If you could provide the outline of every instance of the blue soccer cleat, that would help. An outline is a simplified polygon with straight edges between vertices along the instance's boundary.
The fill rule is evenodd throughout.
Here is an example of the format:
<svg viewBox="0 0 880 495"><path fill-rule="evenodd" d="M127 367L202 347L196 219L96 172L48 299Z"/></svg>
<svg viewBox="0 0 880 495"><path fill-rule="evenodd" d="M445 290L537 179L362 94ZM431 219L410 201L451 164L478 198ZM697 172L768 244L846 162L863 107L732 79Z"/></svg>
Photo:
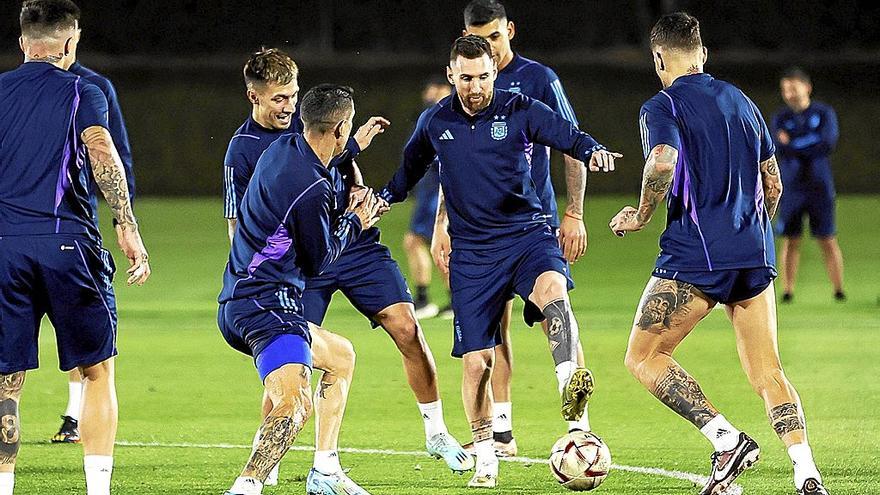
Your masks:
<svg viewBox="0 0 880 495"><path fill-rule="evenodd" d="M426 447L428 454L438 459L442 458L453 472L460 473L473 469L475 464L472 456L466 452L458 442L448 433L440 433L433 436L426 441Z"/></svg>
<svg viewBox="0 0 880 495"><path fill-rule="evenodd" d="M366 491L349 478L345 473L341 472L330 474L325 474L312 468L309 473L307 478L306 489L307 495L371 495Z"/></svg>

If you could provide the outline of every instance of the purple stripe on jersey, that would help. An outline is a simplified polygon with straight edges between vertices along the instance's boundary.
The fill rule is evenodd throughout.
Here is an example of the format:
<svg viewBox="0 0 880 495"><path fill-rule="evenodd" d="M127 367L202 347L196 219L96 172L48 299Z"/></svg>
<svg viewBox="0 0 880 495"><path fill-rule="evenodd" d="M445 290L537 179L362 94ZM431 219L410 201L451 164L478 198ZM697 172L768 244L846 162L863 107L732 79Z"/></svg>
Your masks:
<svg viewBox="0 0 880 495"><path fill-rule="evenodd" d="M530 168L532 164L532 158L534 150L534 143L530 142L524 130L520 132L523 140L524 148L524 156Z"/></svg>
<svg viewBox="0 0 880 495"><path fill-rule="evenodd" d="M763 249L765 265L769 265L767 258L766 239L765 212L765 199L762 181L762 174L759 172L757 176L755 194L755 200L756 212L761 229L763 241Z"/></svg>
<svg viewBox="0 0 880 495"><path fill-rule="evenodd" d="M697 208L687 166L686 154L682 143L673 179L672 192L672 196L681 197L685 208L696 227L699 234L706 258L709 271L713 270L711 259L708 251L708 247L700 226ZM660 91L669 99L672 111L673 117L677 119L677 113L674 101L670 95L665 91Z"/></svg>
<svg viewBox="0 0 880 495"><path fill-rule="evenodd" d="M248 278L252 277L258 267L267 260L280 260L289 250L292 244L292 240L285 226L288 218L293 208L304 195L314 187L326 180L322 178L314 182L295 198L289 207L276 231L266 240L266 246L259 252L255 253L247 268ZM238 283L245 279L239 279L233 287L233 294Z"/></svg>
<svg viewBox="0 0 880 495"><path fill-rule="evenodd" d="M70 130L64 144L62 160L56 185L54 210L53 213L56 217L56 228L55 233L59 233L60 229L60 217L58 217L58 210L65 192L70 186L69 170L71 158L71 148L76 149L78 139L76 135L76 115L80 101L79 82L80 78L78 76L74 82L75 94L70 115ZM69 143L72 138L73 144Z"/></svg>
<svg viewBox="0 0 880 495"><path fill-rule="evenodd" d="M276 230L266 241L266 246L259 252L254 255L251 262L248 266L247 271L249 275L253 275L258 266L267 260L279 260L288 252L292 244L292 240L287 230L284 225L280 225Z"/></svg>
<svg viewBox="0 0 880 495"><path fill-rule="evenodd" d="M700 237L706 258L709 271L713 270L711 259L708 251L708 247L700 225L695 197L689 174L684 146L682 144L679 154L678 167L683 168L683 178L682 183L683 201L685 209L688 213L690 218L697 228L698 233Z"/></svg>

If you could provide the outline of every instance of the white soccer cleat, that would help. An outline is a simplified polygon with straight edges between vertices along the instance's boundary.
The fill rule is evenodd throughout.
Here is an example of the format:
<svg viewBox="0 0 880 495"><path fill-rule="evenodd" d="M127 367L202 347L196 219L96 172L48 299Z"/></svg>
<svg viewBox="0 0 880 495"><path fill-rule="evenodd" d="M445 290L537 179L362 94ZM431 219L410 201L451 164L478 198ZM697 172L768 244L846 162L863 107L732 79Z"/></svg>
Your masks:
<svg viewBox="0 0 880 495"><path fill-rule="evenodd" d="M344 472L340 472L331 474L325 474L312 468L308 474L306 488L307 495L371 495L349 478Z"/></svg>
<svg viewBox="0 0 880 495"><path fill-rule="evenodd" d="M464 450L454 437L447 433L440 433L433 436L426 441L426 447L428 454L438 459L442 458L453 472L460 473L470 470L474 468L474 458Z"/></svg>
<svg viewBox="0 0 880 495"><path fill-rule="evenodd" d="M497 480L499 468L499 464L497 458L492 462L481 463L476 466L476 471L472 478L468 483L468 488L495 488L497 485Z"/></svg>

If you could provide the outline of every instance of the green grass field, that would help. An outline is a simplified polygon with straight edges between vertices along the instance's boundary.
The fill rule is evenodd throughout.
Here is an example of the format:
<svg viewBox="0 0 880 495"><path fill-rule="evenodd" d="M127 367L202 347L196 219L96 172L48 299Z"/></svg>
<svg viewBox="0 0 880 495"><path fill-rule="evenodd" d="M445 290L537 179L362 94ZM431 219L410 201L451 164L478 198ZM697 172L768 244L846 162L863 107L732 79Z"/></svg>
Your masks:
<svg viewBox="0 0 880 495"><path fill-rule="evenodd" d="M146 286L134 289L117 285L120 314L118 374L120 442L158 444L150 447L120 445L115 453L114 489L116 494L222 494L246 460L248 444L259 421L260 383L249 359L226 346L215 325L216 299L228 249L220 201L143 199L136 205L155 274ZM844 197L839 205L840 239L846 262L848 302L835 303L815 243L806 244L795 304L779 308L780 346L787 372L799 391L807 414L811 443L828 488L834 494L880 494L880 423L876 409L880 399L880 305L877 197ZM705 474L709 467L710 446L694 428L661 405L625 371L623 358L633 312L652 266L663 215L645 232L617 240L605 227L623 203L623 198L599 198L589 201L590 248L587 257L573 268L578 287L572 294L589 363L598 381L590 409L593 428L610 445L615 463ZM341 295L334 300L325 327L351 338L358 352L358 364L341 438L344 447L415 451L424 449L423 427L393 344L381 330L374 331ZM792 494L791 468L783 447L767 423L762 404L739 369L732 332L722 311L715 311L684 343L677 357L700 380L707 394L733 423L750 433L762 447L762 461L739 480L747 494ZM80 446L49 444L67 400L66 377L57 370L53 334L47 323L42 336L42 369L28 374L21 406L24 444L18 459L17 494L84 494ZM515 433L523 456L543 458L565 427L560 418L551 361L542 332L526 328L520 319L512 329L516 361L513 388ZM353 478L374 494L465 494L467 478L451 475L444 465L426 456L342 453L342 460ZM460 401L460 363L449 356L452 341L449 322L428 319L422 325L437 361L447 423L455 436L464 442L470 434ZM690 481L614 470L599 491L608 494L695 494L698 490ZM544 464L503 464L497 494L562 493ZM281 485L265 489L266 494L304 493L304 477L311 464L311 452L291 451L282 462ZM405 265L400 243L410 211L403 205L381 220L385 241ZM314 443L311 422L296 443L301 447ZM444 290L435 282L434 298L445 300Z"/></svg>

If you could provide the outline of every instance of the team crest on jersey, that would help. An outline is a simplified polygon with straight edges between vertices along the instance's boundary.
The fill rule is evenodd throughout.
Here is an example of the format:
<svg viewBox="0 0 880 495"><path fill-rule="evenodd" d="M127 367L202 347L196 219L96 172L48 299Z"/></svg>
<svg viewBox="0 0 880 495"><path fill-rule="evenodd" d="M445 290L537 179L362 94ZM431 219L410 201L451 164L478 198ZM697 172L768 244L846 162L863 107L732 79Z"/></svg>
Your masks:
<svg viewBox="0 0 880 495"><path fill-rule="evenodd" d="M498 140L502 140L506 138L508 133L508 130L506 122L502 121L500 122L493 122L491 126L491 135L493 139Z"/></svg>
<svg viewBox="0 0 880 495"><path fill-rule="evenodd" d="M521 91L520 82L511 82L511 86L507 90L513 93L521 93Z"/></svg>

